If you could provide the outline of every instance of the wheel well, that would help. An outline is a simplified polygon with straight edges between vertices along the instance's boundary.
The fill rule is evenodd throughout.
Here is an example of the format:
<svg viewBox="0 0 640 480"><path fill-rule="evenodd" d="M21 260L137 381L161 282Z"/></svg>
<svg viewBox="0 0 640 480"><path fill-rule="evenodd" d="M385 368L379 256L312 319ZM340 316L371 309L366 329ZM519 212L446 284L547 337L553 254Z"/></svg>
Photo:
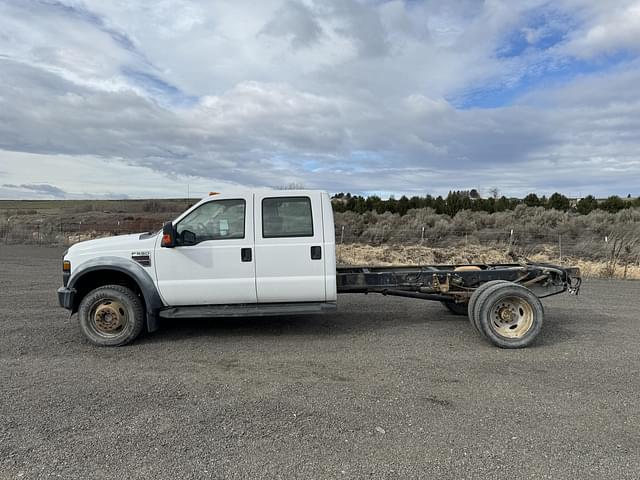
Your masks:
<svg viewBox="0 0 640 480"><path fill-rule="evenodd" d="M74 299L74 313L78 308L80 303L85 296L94 289L107 285L118 285L126 287L130 289L143 299L143 305L145 305L143 293L135 279L123 272L116 270L102 269L88 272L80 277L77 281L75 286L76 292Z"/></svg>

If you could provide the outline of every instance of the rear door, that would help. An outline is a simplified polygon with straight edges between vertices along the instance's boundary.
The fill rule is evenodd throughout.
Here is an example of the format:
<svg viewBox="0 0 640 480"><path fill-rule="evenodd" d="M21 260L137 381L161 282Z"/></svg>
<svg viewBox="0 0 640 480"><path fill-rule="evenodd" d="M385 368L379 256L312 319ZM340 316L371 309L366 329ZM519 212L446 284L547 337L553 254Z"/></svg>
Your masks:
<svg viewBox="0 0 640 480"><path fill-rule="evenodd" d="M259 303L326 301L326 295L323 228L321 197L321 192L287 192L287 195L263 193L255 195L255 254L257 299Z"/></svg>

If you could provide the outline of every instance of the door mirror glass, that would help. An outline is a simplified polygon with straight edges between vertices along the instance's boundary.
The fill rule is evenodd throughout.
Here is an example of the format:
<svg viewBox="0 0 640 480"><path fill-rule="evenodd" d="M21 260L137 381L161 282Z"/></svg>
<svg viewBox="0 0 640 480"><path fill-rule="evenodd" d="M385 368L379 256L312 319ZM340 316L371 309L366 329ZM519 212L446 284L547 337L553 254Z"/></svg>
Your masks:
<svg viewBox="0 0 640 480"><path fill-rule="evenodd" d="M195 245L197 242L197 238L196 234L188 230L183 230L180 234L181 244L186 246L191 245Z"/></svg>

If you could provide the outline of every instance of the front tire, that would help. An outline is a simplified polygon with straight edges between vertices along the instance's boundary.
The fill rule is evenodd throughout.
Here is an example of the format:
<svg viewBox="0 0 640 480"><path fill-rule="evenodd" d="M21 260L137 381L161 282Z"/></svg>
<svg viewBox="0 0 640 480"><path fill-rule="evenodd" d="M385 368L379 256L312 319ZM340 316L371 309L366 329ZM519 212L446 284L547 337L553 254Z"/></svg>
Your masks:
<svg viewBox="0 0 640 480"><path fill-rule="evenodd" d="M141 298L130 289L119 285L107 285L93 290L84 297L79 306L78 315L81 331L90 342L98 346L120 346L128 344L137 338L143 330L144 324L144 307Z"/></svg>

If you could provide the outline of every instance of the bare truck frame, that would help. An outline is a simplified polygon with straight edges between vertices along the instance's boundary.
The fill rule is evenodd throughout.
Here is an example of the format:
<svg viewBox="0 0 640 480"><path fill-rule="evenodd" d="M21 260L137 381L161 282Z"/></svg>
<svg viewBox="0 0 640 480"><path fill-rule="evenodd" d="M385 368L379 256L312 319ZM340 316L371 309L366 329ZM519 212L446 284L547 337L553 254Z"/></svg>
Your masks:
<svg viewBox="0 0 640 480"><path fill-rule="evenodd" d="M581 274L578 268L545 264L524 263L520 264L479 264L394 267L337 267L337 288L339 294L374 293L442 302L453 314L468 315L471 324L492 343L503 348L521 348L530 344L541 330L544 312L540 299L564 292L577 295L581 285Z"/></svg>

